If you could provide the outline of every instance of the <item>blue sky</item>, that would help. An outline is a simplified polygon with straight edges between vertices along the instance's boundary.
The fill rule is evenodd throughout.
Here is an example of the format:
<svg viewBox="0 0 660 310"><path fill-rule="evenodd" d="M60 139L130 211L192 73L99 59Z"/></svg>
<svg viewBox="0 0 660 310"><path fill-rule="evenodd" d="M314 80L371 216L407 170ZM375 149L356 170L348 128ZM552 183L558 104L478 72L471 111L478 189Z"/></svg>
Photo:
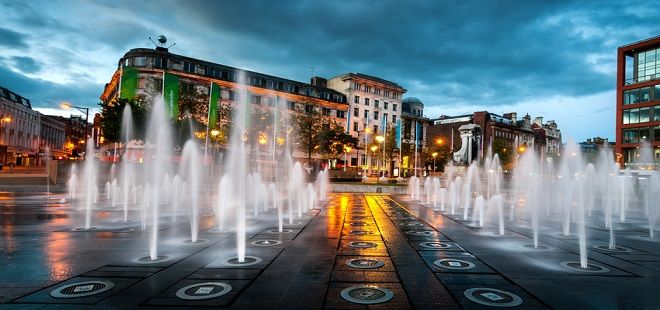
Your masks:
<svg viewBox="0 0 660 310"><path fill-rule="evenodd" d="M616 47L660 34L660 7L648 1L325 1L300 0L262 1L0 1L3 20L0 24L0 84L30 99L34 107L46 113L61 113L56 107L63 101L95 108L105 83L109 81L120 57L131 48L152 46L148 39L164 33L176 45L170 52L302 81L308 81L312 73L329 78L347 72L361 72L393 81L408 89L406 96L418 97L426 104L425 115L432 118L484 110L496 113L515 112L557 120L566 141L570 138L580 141L595 136L614 138Z"/></svg>

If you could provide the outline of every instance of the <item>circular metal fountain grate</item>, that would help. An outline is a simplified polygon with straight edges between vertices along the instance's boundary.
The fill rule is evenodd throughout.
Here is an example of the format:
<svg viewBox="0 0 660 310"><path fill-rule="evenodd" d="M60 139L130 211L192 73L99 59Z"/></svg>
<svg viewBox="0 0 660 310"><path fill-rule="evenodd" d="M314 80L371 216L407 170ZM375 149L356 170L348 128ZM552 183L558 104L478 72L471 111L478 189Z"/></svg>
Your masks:
<svg viewBox="0 0 660 310"><path fill-rule="evenodd" d="M278 240L257 240L259 241L254 241L250 243L251 245L256 246L265 246L263 247L269 246L273 246L277 245L282 244L282 242Z"/></svg>
<svg viewBox="0 0 660 310"><path fill-rule="evenodd" d="M351 222L350 225L353 226L369 226L369 224L365 222L358 221L356 222Z"/></svg>
<svg viewBox="0 0 660 310"><path fill-rule="evenodd" d="M505 291L497 289L491 288L470 288L464 292L464 296L470 300L476 303L483 305L495 307L514 307L522 304L523 300L518 296L512 293Z"/></svg>
<svg viewBox="0 0 660 310"><path fill-rule="evenodd" d="M95 295L104 292L108 291L114 287L114 283L107 281L86 281L62 286L50 292L50 295L55 298L77 298Z"/></svg>
<svg viewBox="0 0 660 310"><path fill-rule="evenodd" d="M384 266L384 262L379 260L359 258L360 259L350 259L346 261L346 264L351 267L361 269L372 269L379 268L383 266Z"/></svg>
<svg viewBox="0 0 660 310"><path fill-rule="evenodd" d="M437 235L437 232L433 231L407 231L406 234L420 236L433 236Z"/></svg>
<svg viewBox="0 0 660 310"><path fill-rule="evenodd" d="M551 248L547 246L541 245L537 245L536 247L532 244L526 244L522 246L527 249L538 250L550 250Z"/></svg>
<svg viewBox="0 0 660 310"><path fill-rule="evenodd" d="M348 245L353 248L370 248L377 247L377 244L373 242L359 241L355 241L353 242L349 242Z"/></svg>
<svg viewBox="0 0 660 310"><path fill-rule="evenodd" d="M99 228L91 226L93 227L88 228L82 227L73 228L72 231L94 231L99 230L97 229Z"/></svg>
<svg viewBox="0 0 660 310"><path fill-rule="evenodd" d="M233 288L228 284L220 282L205 282L186 286L180 289L176 292L176 296L182 299L187 300L201 300L215 298L229 293Z"/></svg>
<svg viewBox="0 0 660 310"><path fill-rule="evenodd" d="M441 268L451 270L467 270L472 269L476 267L474 263L462 260L456 259L439 259L434 262L434 265Z"/></svg>
<svg viewBox="0 0 660 310"><path fill-rule="evenodd" d="M352 218L357 220L366 219L369 217L367 216L360 215L358 216L352 216Z"/></svg>
<svg viewBox="0 0 660 310"><path fill-rule="evenodd" d="M437 249L448 249L452 247L452 245L448 243L440 242L423 242L419 243L419 246L426 248Z"/></svg>
<svg viewBox="0 0 660 310"><path fill-rule="evenodd" d="M204 244L209 242L208 240L204 239L198 239L195 241L193 241L189 239L182 242L185 244L193 245L200 244Z"/></svg>
<svg viewBox="0 0 660 310"><path fill-rule="evenodd" d="M373 234L373 232L372 231L360 230L351 230L349 233L349 234L354 235L364 235Z"/></svg>
<svg viewBox="0 0 660 310"><path fill-rule="evenodd" d="M243 262L239 262L239 261L238 257L229 257L222 260L221 263L222 265L234 267L239 266L248 266L257 264L263 261L262 260L262 259L258 257L252 256L245 256L245 258Z"/></svg>
<svg viewBox="0 0 660 310"><path fill-rule="evenodd" d="M350 302L360 304L375 304L387 302L393 298L393 293L388 289L382 288L375 286L355 286L344 289L341 293L341 297Z"/></svg>
<svg viewBox="0 0 660 310"><path fill-rule="evenodd" d="M632 252L632 249L626 247L620 246L615 246L615 248L610 250L609 245L594 245L593 248L599 250L608 252L619 253L628 253Z"/></svg>
<svg viewBox="0 0 660 310"><path fill-rule="evenodd" d="M279 231L279 229L270 229L272 230L268 230L268 233L278 234L282 233L282 234L286 233L290 233L294 232L290 229L282 229L282 231Z"/></svg>
<svg viewBox="0 0 660 310"><path fill-rule="evenodd" d="M402 222L401 221L400 226L413 227L418 227L423 226L425 225L419 222Z"/></svg>
<svg viewBox="0 0 660 310"><path fill-rule="evenodd" d="M149 256L139 257L132 260L133 263L144 264L150 264L163 262L167 261L171 259L171 257L162 255L158 255L156 259L151 259L151 257Z"/></svg>
<svg viewBox="0 0 660 310"><path fill-rule="evenodd" d="M605 273L611 271L607 268L596 264L590 263L588 263L586 268L582 268L580 262L572 261L564 261L566 262L561 262L560 265L565 268L575 271L590 273Z"/></svg>

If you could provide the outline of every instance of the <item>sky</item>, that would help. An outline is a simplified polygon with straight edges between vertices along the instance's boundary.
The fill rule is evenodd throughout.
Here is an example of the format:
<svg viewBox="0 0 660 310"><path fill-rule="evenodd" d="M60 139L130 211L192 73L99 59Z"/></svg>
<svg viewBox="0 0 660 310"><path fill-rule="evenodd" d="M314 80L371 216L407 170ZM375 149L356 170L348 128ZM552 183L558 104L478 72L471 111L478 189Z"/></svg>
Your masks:
<svg viewBox="0 0 660 310"><path fill-rule="evenodd" d="M619 46L660 35L660 7L648 1L486 1L388 1L325 1L303 0L253 1L74 1L26 1L0 0L0 84L31 100L33 107L44 113L69 114L57 108L63 101L96 109L105 83L109 82L120 58L131 48L154 46L148 39L163 34L175 45L169 52L304 82L314 75L330 78L348 72L360 72L395 82L408 90L404 97L417 97L425 103L424 115L430 118L470 113L481 110L497 113L515 112L557 121L565 140L581 141L596 136L613 139L615 126L616 52Z"/></svg>

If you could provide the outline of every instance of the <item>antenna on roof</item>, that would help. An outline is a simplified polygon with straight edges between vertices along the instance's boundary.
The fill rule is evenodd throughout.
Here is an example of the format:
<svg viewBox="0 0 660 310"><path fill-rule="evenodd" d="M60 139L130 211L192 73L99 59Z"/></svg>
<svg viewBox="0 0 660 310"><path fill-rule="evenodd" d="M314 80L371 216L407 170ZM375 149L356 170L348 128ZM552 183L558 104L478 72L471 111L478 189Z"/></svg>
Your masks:
<svg viewBox="0 0 660 310"><path fill-rule="evenodd" d="M159 35L157 39L158 43L156 43L150 36L149 39L156 47L156 50L164 51L168 51L168 49L176 44L176 43L171 44L170 46L166 46L167 40L167 38L163 35Z"/></svg>

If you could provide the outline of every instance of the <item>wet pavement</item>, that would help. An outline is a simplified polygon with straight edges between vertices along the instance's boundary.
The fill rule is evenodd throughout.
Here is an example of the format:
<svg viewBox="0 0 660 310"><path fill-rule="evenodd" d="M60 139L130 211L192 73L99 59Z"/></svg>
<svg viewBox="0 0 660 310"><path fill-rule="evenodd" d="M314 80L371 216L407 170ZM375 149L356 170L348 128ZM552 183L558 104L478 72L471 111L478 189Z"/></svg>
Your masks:
<svg viewBox="0 0 660 310"><path fill-rule="evenodd" d="M544 234L540 240L545 249L530 249L531 231L518 226L508 230L504 236L494 235L491 228L478 229L450 214L429 209L404 197L372 194L334 194L291 224L286 221L282 233L277 230L276 215L270 211L257 217L249 217L246 255L248 264L232 264L231 258L236 256L236 235L230 231L217 232L210 214L201 218L199 238L208 242L189 244L190 226L185 217L162 217L160 225L159 254L169 259L145 265L135 259L148 255L150 229L142 230L140 221L119 222L121 210L102 208L93 211L93 231L76 231L84 222L82 210L66 202L64 195L38 193L0 193L0 308L63 308L84 306L104 308L223 307L235 309L439 309L479 309L493 307L578 309L655 308L659 306L660 242L636 237L639 231L620 238L626 252L610 252L597 248L589 248L589 262L608 268L606 272L588 273L562 268L560 262L578 259L577 240ZM590 228L590 245L607 244L607 232ZM129 218L139 218L133 212Z"/></svg>

